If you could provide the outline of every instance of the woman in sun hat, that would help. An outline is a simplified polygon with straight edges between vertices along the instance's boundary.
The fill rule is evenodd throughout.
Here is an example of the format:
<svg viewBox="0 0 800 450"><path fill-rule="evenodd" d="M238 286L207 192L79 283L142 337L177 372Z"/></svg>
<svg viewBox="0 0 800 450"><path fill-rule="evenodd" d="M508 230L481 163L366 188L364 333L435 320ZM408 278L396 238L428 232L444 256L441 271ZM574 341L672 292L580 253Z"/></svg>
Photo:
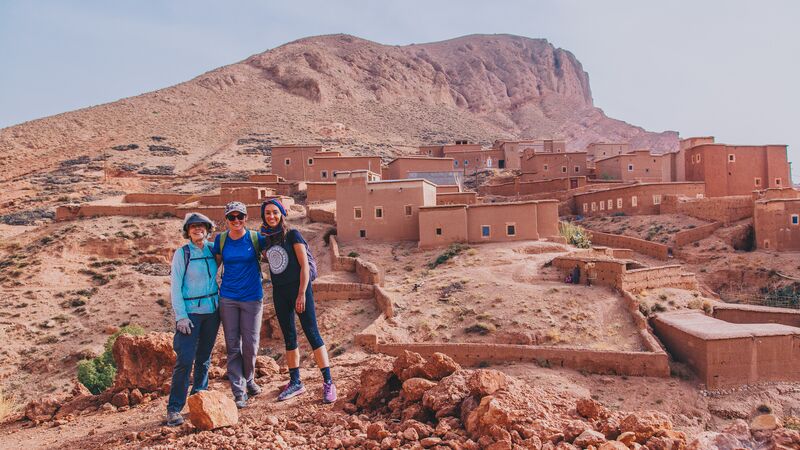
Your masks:
<svg viewBox="0 0 800 450"><path fill-rule="evenodd" d="M261 250L266 246L266 238L258 233L246 228L247 208L243 203L235 201L227 204L225 208L225 218L228 230L215 237L213 252L217 259L224 266L220 290L220 312L227 350L227 369L228 377L237 407L245 408L248 397L258 395L262 390L254 381L255 369L262 315L262 304L263 294L260 262Z"/></svg>
<svg viewBox="0 0 800 450"><path fill-rule="evenodd" d="M167 425L176 426L185 422L180 413L185 405L192 367L194 364L194 380L192 384L192 394L207 389L211 353L216 339L220 322L218 307L218 288L216 278L218 265L211 251L211 244L207 240L214 227L213 221L201 213L187 213L183 223L183 235L189 242L176 250L173 256L171 270L171 301L176 323L176 330L173 341L173 346L177 356L172 378L172 383L167 408Z"/></svg>
<svg viewBox="0 0 800 450"><path fill-rule="evenodd" d="M282 401L304 393L305 389L300 379L300 356L295 325L295 313L299 317L302 329L313 351L315 360L322 374L323 380L323 402L332 404L336 399L336 388L332 380L328 353L318 329L311 283L312 279L312 267L310 263L313 259L307 249L307 244L299 231L289 227L285 219L287 214L285 209L278 199L272 199L262 203L261 212L263 222L261 232L268 237L267 253L273 289L273 301L278 321L285 341L286 359L290 376L290 381L278 396L278 400Z"/></svg>

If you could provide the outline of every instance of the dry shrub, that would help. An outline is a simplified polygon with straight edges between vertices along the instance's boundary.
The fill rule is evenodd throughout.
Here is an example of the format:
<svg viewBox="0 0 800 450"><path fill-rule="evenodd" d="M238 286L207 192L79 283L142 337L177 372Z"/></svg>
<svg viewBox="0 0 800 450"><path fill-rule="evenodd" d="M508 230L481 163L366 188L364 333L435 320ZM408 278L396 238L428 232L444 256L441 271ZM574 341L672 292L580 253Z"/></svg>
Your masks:
<svg viewBox="0 0 800 450"><path fill-rule="evenodd" d="M0 423L4 423L6 419L7 419L16 413L20 408L20 406L17 402L15 398L5 393L4 389L0 389Z"/></svg>

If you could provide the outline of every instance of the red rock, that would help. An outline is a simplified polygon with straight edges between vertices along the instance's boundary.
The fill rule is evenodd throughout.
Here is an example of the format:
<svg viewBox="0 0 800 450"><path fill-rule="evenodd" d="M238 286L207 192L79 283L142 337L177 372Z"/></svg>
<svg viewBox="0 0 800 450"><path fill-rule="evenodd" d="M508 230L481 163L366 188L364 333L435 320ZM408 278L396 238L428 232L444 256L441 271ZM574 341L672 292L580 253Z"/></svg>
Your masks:
<svg viewBox="0 0 800 450"><path fill-rule="evenodd" d="M65 399L62 397L58 397L51 395L28 403L25 409L25 417L32 421L46 421L52 419Z"/></svg>
<svg viewBox="0 0 800 450"><path fill-rule="evenodd" d="M111 401L112 405L116 406L118 408L125 406L129 406L129 400L127 391L116 392Z"/></svg>
<svg viewBox="0 0 800 450"><path fill-rule="evenodd" d="M477 397L469 395L462 402L460 406L460 418L462 423L466 424L470 413L479 405L480 401Z"/></svg>
<svg viewBox="0 0 800 450"><path fill-rule="evenodd" d="M484 448L487 450L512 450L512 443L509 441L497 441L493 443Z"/></svg>
<svg viewBox="0 0 800 450"><path fill-rule="evenodd" d="M774 431L771 437L774 443L779 449L783 450L780 446L786 449L795 449L800 448L800 431L793 429L781 428Z"/></svg>
<svg viewBox="0 0 800 450"><path fill-rule="evenodd" d="M630 448L619 441L607 441L599 446L597 450L627 450Z"/></svg>
<svg viewBox="0 0 800 450"><path fill-rule="evenodd" d="M589 429L588 429L583 432L573 441L573 445L581 448L585 448L591 445L598 446L607 441L602 433Z"/></svg>
<svg viewBox="0 0 800 450"><path fill-rule="evenodd" d="M412 428L416 431L419 438L423 438L430 437L434 433L434 429L429 425L412 419L413 420L405 420L401 425L401 430L405 431L410 428Z"/></svg>
<svg viewBox="0 0 800 450"><path fill-rule="evenodd" d="M756 431L773 430L782 426L781 421L773 414L762 414L754 418L750 424L751 431Z"/></svg>
<svg viewBox="0 0 800 450"><path fill-rule="evenodd" d="M64 402L53 417L56 419L60 419L65 418L70 415L76 414L90 408L93 409L100 405L99 396L97 396L90 394L78 395Z"/></svg>
<svg viewBox="0 0 800 450"><path fill-rule="evenodd" d="M620 423L620 431L624 433L630 431L636 434L635 442L643 444L660 430L668 430L672 429L672 424L668 417L663 413L655 411L648 411L635 414L631 414L624 418Z"/></svg>
<svg viewBox="0 0 800 450"><path fill-rule="evenodd" d="M591 425L585 422L578 420L571 420L563 430L564 438L567 442L572 442L580 435L585 431L591 429Z"/></svg>
<svg viewBox="0 0 800 450"><path fill-rule="evenodd" d="M474 372L468 379L468 386L471 395L481 397L492 394L498 390L505 388L508 384L508 377L502 372L491 369L481 369Z"/></svg>
<svg viewBox="0 0 800 450"><path fill-rule="evenodd" d="M378 422L368 424L366 433L368 438L376 441L380 441L389 436L390 432L384 429L384 423Z"/></svg>
<svg viewBox="0 0 800 450"><path fill-rule="evenodd" d="M409 427L404 430L402 434L404 439L408 440L409 441L415 441L419 440L419 435L417 431L414 427Z"/></svg>
<svg viewBox="0 0 800 450"><path fill-rule="evenodd" d="M652 436L646 443L646 447L650 450L685 450L686 446L685 439L678 439L668 436Z"/></svg>
<svg viewBox="0 0 800 450"><path fill-rule="evenodd" d="M205 431L227 426L232 426L237 424L239 419L238 411L233 400L222 393L218 391L201 391L187 398L187 402L189 409L189 420L198 430Z"/></svg>
<svg viewBox="0 0 800 450"><path fill-rule="evenodd" d="M143 399L143 395L139 389L133 389L130 394L129 398L131 407L139 404L142 403Z"/></svg>
<svg viewBox="0 0 800 450"><path fill-rule="evenodd" d="M256 375L259 377L267 377L280 374L280 367L274 359L266 356L256 356Z"/></svg>
<svg viewBox="0 0 800 450"><path fill-rule="evenodd" d="M400 440L394 437L389 437L382 438L380 446L381 450L388 450L392 449L399 448L401 444Z"/></svg>
<svg viewBox="0 0 800 450"><path fill-rule="evenodd" d="M603 417L607 415L607 411L599 403L594 400L590 398L586 398L582 399L579 399L576 404L576 409L579 415L585 418L592 420L597 419Z"/></svg>
<svg viewBox="0 0 800 450"><path fill-rule="evenodd" d="M617 440L621 442L625 445L629 447L633 445L635 442L636 438L636 434L632 432L624 432L617 437Z"/></svg>
<svg viewBox="0 0 800 450"><path fill-rule="evenodd" d="M404 353L395 359L392 370L399 380L403 382L410 378L423 376L422 368L425 363L425 359L419 354L414 352L410 352L406 350Z"/></svg>
<svg viewBox="0 0 800 450"><path fill-rule="evenodd" d="M390 393L394 384L392 380L396 379L392 371L379 368L370 368L362 371L360 377L360 385L357 392L356 406L360 408L373 408L379 406L382 400L386 400Z"/></svg>
<svg viewBox="0 0 800 450"><path fill-rule="evenodd" d="M455 414L460 404L469 393L466 381L467 371L458 371L443 379L435 386L424 393L422 403L427 408L433 411L437 418Z"/></svg>
<svg viewBox="0 0 800 450"><path fill-rule="evenodd" d="M226 372L224 368L215 366L212 366L209 370L208 375L210 379L218 379L222 378L225 374Z"/></svg>
<svg viewBox="0 0 800 450"><path fill-rule="evenodd" d="M117 368L117 372L114 383L114 390L138 388L145 391L159 391L165 383L169 386L169 382L176 359L172 346L173 334L165 333L151 333L143 336L135 336L124 334L118 337L113 347L113 355Z"/></svg>
<svg viewBox="0 0 800 450"><path fill-rule="evenodd" d="M434 446L440 443L441 439L437 437L428 437L421 440L420 441L420 445L425 448L429 448Z"/></svg>
<svg viewBox="0 0 800 450"><path fill-rule="evenodd" d="M421 400L424 393L436 385L436 383L422 378L410 378L403 382L401 394L406 401L413 402Z"/></svg>
<svg viewBox="0 0 800 450"><path fill-rule="evenodd" d="M425 378L438 381L461 369L461 366L448 356L442 353L437 352L432 355L422 367L422 369Z"/></svg>
<svg viewBox="0 0 800 450"><path fill-rule="evenodd" d="M729 434L713 432L702 432L690 443L686 447L687 450L708 450L731 449L736 449L745 448L737 438Z"/></svg>
<svg viewBox="0 0 800 450"><path fill-rule="evenodd" d="M71 397L76 397L86 395L92 395L92 393L81 383L77 381L73 381L73 387L70 393Z"/></svg>
<svg viewBox="0 0 800 450"><path fill-rule="evenodd" d="M418 403L412 403L403 410L401 414L401 420L405 421L408 420L415 420L421 422L425 422L429 420L429 412L422 404Z"/></svg>

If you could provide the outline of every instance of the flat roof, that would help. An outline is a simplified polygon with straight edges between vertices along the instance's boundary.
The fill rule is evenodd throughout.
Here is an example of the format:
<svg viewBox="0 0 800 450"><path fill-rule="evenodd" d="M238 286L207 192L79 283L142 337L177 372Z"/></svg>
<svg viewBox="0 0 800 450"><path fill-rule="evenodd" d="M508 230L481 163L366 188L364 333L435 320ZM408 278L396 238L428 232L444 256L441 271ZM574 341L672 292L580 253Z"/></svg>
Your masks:
<svg viewBox="0 0 800 450"><path fill-rule="evenodd" d="M657 314L655 320L686 333L704 340L717 340L788 335L800 335L800 328L771 323L759 324L736 324L709 317L702 313L694 311L688 312L687 311L674 312Z"/></svg>
<svg viewBox="0 0 800 450"><path fill-rule="evenodd" d="M548 203L558 203L558 200L552 199L547 199L543 200L532 200L517 202L508 202L486 203L479 203L467 205L458 204L448 205L437 205L423 206L419 209L425 208L430 209L437 208L456 207L458 206L471 208L486 207L512 206L519 205L535 204ZM442 194L436 194L439 195L444 195Z"/></svg>
<svg viewBox="0 0 800 450"><path fill-rule="evenodd" d="M390 165L396 161L404 159L413 160L421 160L444 161L453 161L453 158L443 157L438 157L416 156L404 156L400 157L396 157L387 164Z"/></svg>
<svg viewBox="0 0 800 450"><path fill-rule="evenodd" d="M638 183L621 186L612 187L605 189L600 189L584 193L575 194L575 197L580 196L594 194L601 192L615 191L620 190L638 187L649 186L679 185L704 185L706 182L650 182L648 183Z"/></svg>

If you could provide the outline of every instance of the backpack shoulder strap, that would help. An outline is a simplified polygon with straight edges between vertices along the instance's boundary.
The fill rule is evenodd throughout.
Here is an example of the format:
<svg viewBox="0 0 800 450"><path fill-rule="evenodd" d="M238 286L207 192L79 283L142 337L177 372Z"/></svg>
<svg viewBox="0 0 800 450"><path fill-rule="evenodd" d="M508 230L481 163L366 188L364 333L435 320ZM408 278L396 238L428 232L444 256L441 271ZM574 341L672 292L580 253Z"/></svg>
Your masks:
<svg viewBox="0 0 800 450"><path fill-rule="evenodd" d="M261 259L261 250L259 241L259 237L257 232L253 230L248 230L251 241L254 249L255 249L257 259L260 263Z"/></svg>
<svg viewBox="0 0 800 450"><path fill-rule="evenodd" d="M188 267L190 259L190 248L188 244L187 244L182 247L182 248L185 270L189 268Z"/></svg>
<svg viewBox="0 0 800 450"><path fill-rule="evenodd" d="M225 231L221 233L220 238L220 242L219 240L220 245L219 254L222 255L222 251L223 251L226 239L227 239L228 233L229 232Z"/></svg>

